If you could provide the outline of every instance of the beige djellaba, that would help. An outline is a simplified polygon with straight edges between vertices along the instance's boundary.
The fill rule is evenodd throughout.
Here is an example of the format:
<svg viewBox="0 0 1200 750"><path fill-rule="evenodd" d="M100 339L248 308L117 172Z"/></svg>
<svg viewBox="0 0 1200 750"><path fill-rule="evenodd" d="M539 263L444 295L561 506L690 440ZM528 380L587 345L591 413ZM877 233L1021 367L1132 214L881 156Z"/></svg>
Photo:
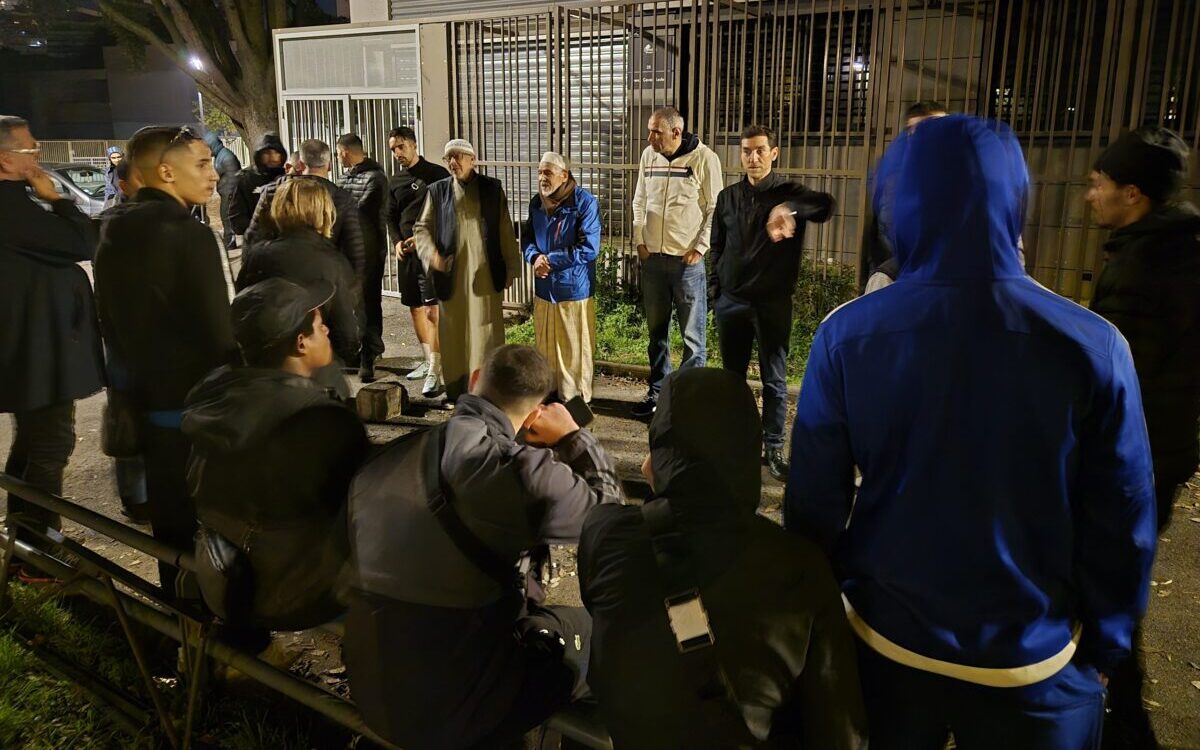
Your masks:
<svg viewBox="0 0 1200 750"><path fill-rule="evenodd" d="M480 367L489 352L503 345L505 340L502 307L503 293L495 290L484 240L484 226L477 181L472 180L465 185L456 179L452 183L458 227L456 237L457 245L449 271L452 277L452 292L449 299L439 301L439 337L442 370L448 400L452 401L467 390L470 373ZM438 210L428 198L414 229L417 253L428 274L437 251L434 239L438 234ZM506 268L506 280L515 279L521 272L521 256L505 198L502 198L499 226L501 249Z"/></svg>

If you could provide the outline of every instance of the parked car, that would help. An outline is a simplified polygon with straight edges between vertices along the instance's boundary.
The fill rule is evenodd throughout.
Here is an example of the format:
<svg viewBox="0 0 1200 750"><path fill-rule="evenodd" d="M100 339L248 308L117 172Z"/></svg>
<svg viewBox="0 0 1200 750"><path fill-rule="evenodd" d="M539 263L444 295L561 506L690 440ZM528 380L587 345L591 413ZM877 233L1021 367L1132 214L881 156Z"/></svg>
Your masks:
<svg viewBox="0 0 1200 750"><path fill-rule="evenodd" d="M104 196L106 177L103 169L86 164L76 163L65 164L55 163L42 163L41 166L55 185L56 190L65 198L72 200L85 215L94 216L104 210ZM34 197L34 200L48 209L48 205Z"/></svg>

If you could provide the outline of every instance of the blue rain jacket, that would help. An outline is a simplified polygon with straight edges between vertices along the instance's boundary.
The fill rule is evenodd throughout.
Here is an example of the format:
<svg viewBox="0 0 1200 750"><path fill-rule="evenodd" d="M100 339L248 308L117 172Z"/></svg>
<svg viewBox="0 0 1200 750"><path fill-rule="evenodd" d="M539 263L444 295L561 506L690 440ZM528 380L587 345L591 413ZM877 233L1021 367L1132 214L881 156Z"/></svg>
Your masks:
<svg viewBox="0 0 1200 750"><path fill-rule="evenodd" d="M895 284L835 309L817 330L798 403L784 511L785 527L813 538L832 556L855 630L874 649L900 663L982 684L1012 688L1036 683L1073 657L1105 671L1129 651L1132 627L1145 608L1156 537L1151 461L1138 383L1127 343L1106 320L1044 288L1024 273L1016 251L1030 179L1018 143L1007 127L962 115L924 122L881 166L874 187L893 208L888 227L901 269ZM863 476L855 498L855 466Z"/></svg>
<svg viewBox="0 0 1200 750"><path fill-rule="evenodd" d="M553 272L545 279L535 279L535 295L548 302L561 302L587 299L593 295L595 286L595 264L600 248L600 223L597 199L589 192L578 185L571 196L558 206L553 215L548 215L543 208L540 195L535 194L529 204L528 221L522 235L523 255L526 262L532 264L539 254L546 254Z"/></svg>

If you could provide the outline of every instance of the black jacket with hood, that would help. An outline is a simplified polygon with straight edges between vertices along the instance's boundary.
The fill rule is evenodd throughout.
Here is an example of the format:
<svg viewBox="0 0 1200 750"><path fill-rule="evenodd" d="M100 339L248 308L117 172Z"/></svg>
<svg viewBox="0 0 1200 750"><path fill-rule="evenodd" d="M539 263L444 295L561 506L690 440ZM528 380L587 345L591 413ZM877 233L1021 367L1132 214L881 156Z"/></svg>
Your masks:
<svg viewBox="0 0 1200 750"><path fill-rule="evenodd" d="M347 620L344 654L356 701L371 729L403 747L469 747L491 732L510 711L532 667L515 636L523 609L519 591L504 590L460 553L428 508L425 482L413 479L424 474L427 432L402 439L423 441L409 448L399 441L373 457L356 476L350 494L350 532L358 575ZM597 504L619 502L622 493L612 461L593 434L583 429L563 438L552 450L517 443L511 421L499 407L476 395L462 395L447 425L439 470L462 522L499 557L515 566L524 553L544 545L575 542L586 513Z"/></svg>
<svg viewBox="0 0 1200 750"><path fill-rule="evenodd" d="M249 613L230 602L229 582L211 566L202 537L198 542L199 581L207 604L222 617L274 629L301 629L327 622L344 610L342 589L347 582L348 546L345 523L346 494L351 479L369 448L365 430L355 414L314 381L278 370L244 367L221 367L210 374L189 393L181 428L194 446L187 473L203 534L213 530L242 550L252 570Z"/></svg>
<svg viewBox="0 0 1200 750"><path fill-rule="evenodd" d="M297 179L319 180L321 185L327 190L334 205L335 215L330 239L342 255L349 263L359 287L365 274L366 266L366 253L357 203L352 195L325 177L307 175L287 175L276 180L264 188L250 224L245 233L245 243L248 253L253 253L255 245L278 238L279 232L270 215L270 209L275 195L286 180Z"/></svg>
<svg viewBox="0 0 1200 750"><path fill-rule="evenodd" d="M357 309L358 285L351 267L332 242L312 229L305 228L291 231L269 241L254 245L246 252L243 265L236 281L237 291L269 278L282 277L304 286L309 286L318 281L329 281L336 289L334 296L322 310L324 320L329 329L334 351L344 364L358 362L361 331L362 312Z"/></svg>
<svg viewBox="0 0 1200 750"><path fill-rule="evenodd" d="M725 188L718 195L712 226L709 258L709 298L714 300L723 293L743 303L791 296L796 285L802 256L805 222L824 223L832 215L834 200L831 195L812 190L773 171L756 185L751 185L747 177ZM771 241L765 228L772 208L784 203L796 213L796 231L793 237L777 242Z"/></svg>
<svg viewBox="0 0 1200 750"><path fill-rule="evenodd" d="M1113 231L1105 245L1106 263L1095 285L1091 309L1113 323L1128 340L1140 384L1157 484L1175 485L1186 481L1196 471L1200 452L1200 262L1200 211L1187 202L1162 206L1135 223Z"/></svg>
<svg viewBox="0 0 1200 750"><path fill-rule="evenodd" d="M228 218L234 234L245 235L258 204L262 190L269 184L284 174L283 162L277 167L266 167L264 161L267 151L276 151L286 162L288 154L278 135L273 133L265 133L253 153L253 164L237 172L236 181L231 191Z"/></svg>
<svg viewBox="0 0 1200 750"><path fill-rule="evenodd" d="M796 747L844 750L866 748L866 723L857 674L854 637L846 620L838 586L821 551L756 513L761 493L760 424L752 394L739 376L720 369L681 370L666 381L649 433L655 502L667 502L691 551L691 567L714 633L714 652L737 700L702 701L679 651L664 608L665 591L658 580L658 563L639 507L599 506L589 514L579 541L579 570L582 599L594 619L588 681L599 703L601 717L618 748L659 748Z"/></svg>
<svg viewBox="0 0 1200 750"><path fill-rule="evenodd" d="M228 293L217 240L210 229L194 219L188 209L166 193L153 188L141 188L131 200L107 211L104 218L94 266L96 305L110 360L129 374L125 389L147 411L179 411L189 390L210 371L222 365L242 361L233 336Z"/></svg>
<svg viewBox="0 0 1200 750"><path fill-rule="evenodd" d="M382 266L388 254L387 250L386 205L388 178L381 164L367 156L363 161L346 171L340 182L340 186L354 197L357 203L368 265L375 267Z"/></svg>
<svg viewBox="0 0 1200 750"><path fill-rule="evenodd" d="M102 388L104 379L99 335L90 282L78 262L92 260L96 246L95 226L69 199L55 200L47 212L29 197L25 181L2 180L0 188L0 276L0 311L4 311L0 330L0 412L23 412L89 396Z"/></svg>

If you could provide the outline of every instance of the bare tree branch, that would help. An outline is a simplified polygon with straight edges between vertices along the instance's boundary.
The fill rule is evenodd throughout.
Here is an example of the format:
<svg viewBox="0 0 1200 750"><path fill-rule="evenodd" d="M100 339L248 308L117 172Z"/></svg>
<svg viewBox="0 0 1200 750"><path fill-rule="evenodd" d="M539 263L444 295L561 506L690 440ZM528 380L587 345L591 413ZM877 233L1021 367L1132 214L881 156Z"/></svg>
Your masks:
<svg viewBox="0 0 1200 750"><path fill-rule="evenodd" d="M182 45L183 41L178 29L174 22L174 20L164 7L161 0L153 0L152 4L159 19L166 29L171 38L172 42L177 45Z"/></svg>

